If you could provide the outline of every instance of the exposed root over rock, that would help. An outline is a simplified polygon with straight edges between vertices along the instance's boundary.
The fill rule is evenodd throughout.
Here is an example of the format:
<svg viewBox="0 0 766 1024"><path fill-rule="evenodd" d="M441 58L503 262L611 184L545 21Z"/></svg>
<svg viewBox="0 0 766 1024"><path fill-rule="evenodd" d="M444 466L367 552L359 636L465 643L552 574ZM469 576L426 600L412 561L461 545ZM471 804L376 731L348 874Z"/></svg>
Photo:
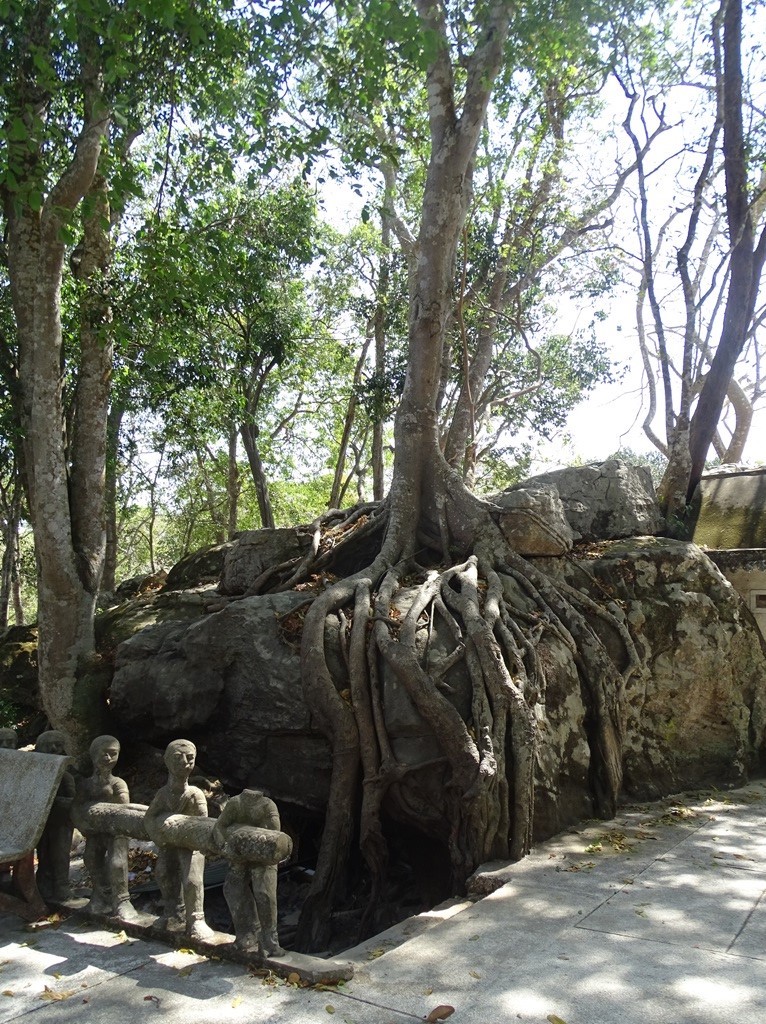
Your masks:
<svg viewBox="0 0 766 1024"><path fill-rule="evenodd" d="M546 680L537 645L546 634L554 634L569 650L578 670L585 707L594 805L604 817L613 814L622 781L626 681L641 663L619 605L603 606L565 584L558 583L511 549L493 519L493 509L450 481L436 507L435 528L421 522L417 536L429 543L418 555L389 528L378 553L366 568L331 582L315 596L303 622L301 661L304 695L312 714L332 746L333 766L326 820L313 885L302 911L296 944L308 951L326 946L333 907L344 897L351 848L356 841L369 871L369 905L362 924L372 930L388 864L383 810L441 840L449 859L453 889L458 892L479 864L490 859L524 857L532 842L536 760L540 722L544 715ZM371 534L380 537L391 510L386 506L331 514L316 522L311 550L299 563L281 566L259 583L277 591L349 564L351 551L361 552ZM437 756L413 763L396 755L388 733L381 679L395 679L439 744ZM325 628L330 616L339 620L348 680L333 678L325 651ZM587 615L622 641L623 663L616 664ZM461 710L446 676L468 678L469 711ZM436 772L440 783L435 803L432 788L420 784L427 774ZM451 649L436 653L433 642L436 629ZM468 535L478 540L466 553Z"/></svg>

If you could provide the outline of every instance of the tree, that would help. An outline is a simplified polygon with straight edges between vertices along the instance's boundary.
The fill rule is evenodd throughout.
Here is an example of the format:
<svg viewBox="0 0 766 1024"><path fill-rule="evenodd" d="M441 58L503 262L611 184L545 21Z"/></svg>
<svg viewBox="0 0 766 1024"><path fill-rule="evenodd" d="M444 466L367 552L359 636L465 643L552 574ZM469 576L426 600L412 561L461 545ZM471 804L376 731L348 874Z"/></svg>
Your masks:
<svg viewBox="0 0 766 1024"><path fill-rule="evenodd" d="M121 326L125 339L123 358L133 363L133 402L160 414L168 447L183 459L191 450L205 482L210 511L215 503L205 467L216 462L224 446L227 450L230 484L218 531L222 539L238 530L236 505L243 482L237 462L238 438L244 445L251 484L257 492L260 525L274 527L270 476L287 477L296 467L296 438L300 438L303 474L324 466L334 423L334 391L342 390L348 357L343 346L329 332L306 266L313 260L320 244L315 221L315 197L302 181L247 187L241 184L222 187L218 181L198 191L195 206L149 220L123 255ZM313 434L319 457L312 457L308 438Z"/></svg>
<svg viewBox="0 0 766 1024"><path fill-rule="evenodd" d="M591 746L596 807L609 815L621 784L621 745L625 727L624 680L639 667L635 647L623 623L610 612L603 612L625 644L625 662L617 667L584 617L582 596L555 585L518 555L503 531L503 511L475 497L445 458L440 441L438 408L446 344L455 306L457 256L471 202L477 150L497 81L511 89L515 56L530 26L503 0L470 5L418 0L411 6L338 4L336 8L338 52L326 41L327 66L352 39L362 51L353 67L360 69L354 99L375 99L382 83L401 80L395 61L424 74L429 143L410 269L407 374L396 415L393 482L385 502L318 520L312 554L267 581L272 590L295 585L320 572L329 585L311 597L303 622L301 657L305 700L334 750L330 795L315 878L301 915L298 941L306 948L323 947L330 911L344 885L360 788L359 843L372 880L370 907L374 908L386 869L387 853L381 814L383 801L445 844L457 888L482 859L526 853L531 840L537 704L544 681L534 633L505 593L504 578L517 582L543 615L551 616L576 658L593 720ZM431 805L418 794L416 772L396 760L386 733L376 681L383 667L393 673L439 742L443 786L439 801ZM447 663L463 661L474 691L471 720L467 723L440 687L440 668L420 656L417 643L423 620L444 619L456 645ZM325 621L336 614L347 624L348 691L333 679L325 653ZM555 3L548 15L564 41L583 13ZM396 595L406 581L411 591L404 611L395 609ZM593 44L605 27L596 14L588 28Z"/></svg>
<svg viewBox="0 0 766 1024"><path fill-rule="evenodd" d="M248 41L238 35L239 23L226 4L197 9L184 4L161 6L136 0L118 6L106 0L62 5L26 0L4 0L1 13L7 37L2 59L2 199L6 226L8 270L16 325L16 416L22 439L22 467L38 559L39 673L43 704L52 723L69 734L74 750L84 747L101 722L103 678L93 671L93 615L104 562L103 488L112 345L108 276L111 253L110 231L131 185L130 146L136 135L157 119L171 123L178 104L185 101L199 118L211 112L210 97L204 98L206 75L219 58L248 52ZM69 256L72 274L82 288L80 324L75 346L65 345L61 319L61 289ZM65 409L62 366L73 378L71 409Z"/></svg>
<svg viewBox="0 0 766 1024"><path fill-rule="evenodd" d="M669 461L658 490L668 518L682 522L712 446L725 458L736 461L741 455L752 415L751 399L735 378L737 364L748 343L755 346L763 312L758 310L758 295L766 254L766 231L763 220L765 183L756 126L745 127L744 113L753 101L742 72L743 10L739 0L726 0L714 10L702 13L710 25L701 59L693 48L674 92L681 92L694 70L694 59L701 60L703 97L711 96L704 108L704 133L700 139L687 141L676 154L660 153L654 167L647 163L638 134L652 121L655 135L680 126L671 124L673 88L658 97L632 73L620 80L632 106L624 127L636 152L639 166L636 218L641 248L637 316L640 345L649 383L650 406L645 421L646 434ZM649 183L660 173L666 174L676 164L676 204L655 229ZM665 437L656 435L652 422L657 404L653 362L657 359L664 405ZM736 410L737 421L728 446L717 438L727 397ZM673 353L673 306L679 307L680 357ZM676 280L670 288L663 282L662 265L672 257ZM686 121L697 124L700 115L693 110ZM760 385L756 379L750 397L758 398ZM669 73L663 63L655 71Z"/></svg>
<svg viewBox="0 0 766 1024"><path fill-rule="evenodd" d="M534 431L543 425L542 407L555 415L546 423L549 430L608 369L604 353L595 346L588 361L576 357L587 345L546 338L545 306L553 307L565 292L578 292L589 303L614 282L613 260L603 255L613 208L636 165L632 158L608 171L610 161L602 155L591 163L576 152L601 152L592 123L609 65L608 56L573 32L567 38L559 12L543 26L534 11L519 10L514 20L521 45L514 43L512 72L506 70L474 161L474 187L455 266L456 277L437 402L441 442L450 463L474 483L487 473L480 466L502 434L506 444L524 418ZM336 47L329 28L327 44L314 48L314 69L296 95L294 118L307 121L306 106L344 91L362 99L349 107L332 110L331 137L347 175L359 174L360 166L374 169L381 182L362 212L371 226L380 217L380 293L385 292L392 242L399 245L405 262L414 259L420 194L428 157L428 127L425 112L425 85L414 68L399 60L394 73L379 56L372 56L368 76L361 72L348 35L339 33ZM386 345L385 321L394 303L382 300L370 320L370 343L374 332L377 364ZM471 32L455 22L456 45L466 45ZM383 366L376 365L374 379L386 377ZM583 145L583 132L593 139L593 148ZM330 177L342 173L330 162Z"/></svg>

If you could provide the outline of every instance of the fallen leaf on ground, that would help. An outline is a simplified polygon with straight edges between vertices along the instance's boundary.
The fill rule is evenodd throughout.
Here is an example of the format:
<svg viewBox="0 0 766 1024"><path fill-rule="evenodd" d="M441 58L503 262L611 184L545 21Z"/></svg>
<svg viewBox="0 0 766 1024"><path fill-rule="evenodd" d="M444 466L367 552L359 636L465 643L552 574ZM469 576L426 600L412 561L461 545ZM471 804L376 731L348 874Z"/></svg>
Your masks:
<svg viewBox="0 0 766 1024"><path fill-rule="evenodd" d="M14 996L14 992L10 990L4 990L1 995L8 997L12 997Z"/></svg>
<svg viewBox="0 0 766 1024"><path fill-rule="evenodd" d="M62 1001L76 994L76 990L66 991L57 991L45 986L43 992L40 996L41 999L53 1001Z"/></svg>
<svg viewBox="0 0 766 1024"><path fill-rule="evenodd" d="M483 976L477 971L472 969L468 972L473 978L479 979Z"/></svg>
<svg viewBox="0 0 766 1024"><path fill-rule="evenodd" d="M546 1019L550 1024L566 1024L561 1018L554 1014L549 1014Z"/></svg>
<svg viewBox="0 0 766 1024"><path fill-rule="evenodd" d="M148 995L144 997L144 1001L149 1001L154 1003L158 1009L160 1005L160 999L154 995Z"/></svg>
<svg viewBox="0 0 766 1024"><path fill-rule="evenodd" d="M429 1024L446 1019L454 1013L454 1007L450 1005L444 1004L445 1005L440 1005L431 1010L429 1014L423 1019Z"/></svg>
<svg viewBox="0 0 766 1024"><path fill-rule="evenodd" d="M243 1002L242 997L238 996L236 996L232 1001L232 1008L236 1008Z"/></svg>
<svg viewBox="0 0 766 1024"><path fill-rule="evenodd" d="M292 972L288 974L287 979L288 983L293 984L297 984L301 981L300 976L297 972Z"/></svg>
<svg viewBox="0 0 766 1024"><path fill-rule="evenodd" d="M329 1014L334 1014L335 1012L335 1008L331 1004L327 1004L325 1007L326 1012Z"/></svg>

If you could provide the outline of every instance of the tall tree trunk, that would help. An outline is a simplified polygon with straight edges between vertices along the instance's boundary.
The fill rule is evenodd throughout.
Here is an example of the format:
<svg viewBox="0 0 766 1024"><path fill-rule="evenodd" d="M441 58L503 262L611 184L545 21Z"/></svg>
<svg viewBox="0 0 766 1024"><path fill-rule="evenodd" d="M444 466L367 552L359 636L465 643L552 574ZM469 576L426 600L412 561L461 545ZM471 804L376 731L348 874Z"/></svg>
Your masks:
<svg viewBox="0 0 766 1024"><path fill-rule="evenodd" d="M384 207L381 219L381 234L382 250L376 307L374 319L375 361L375 371L379 380L383 379L385 371L386 339L386 325L391 284L390 279L390 252L392 231L388 209L394 202L391 189L387 187L384 197ZM385 490L384 473L383 442L384 421L382 416L377 416L373 422L372 437L372 461L373 499L378 502L383 499Z"/></svg>
<svg viewBox="0 0 766 1024"><path fill-rule="evenodd" d="M83 63L84 113L81 131L70 160L39 209L13 195L6 201L9 276L18 337L20 408L30 512L38 564L38 660L41 697L51 724L69 734L73 749L83 749L100 725L102 706L99 682L88 674L94 651L94 611L103 562L103 453L105 449L106 406L99 397L109 386L104 353L82 352L83 387L77 408L87 419L73 437L71 481L65 451L62 376L63 357L60 292L65 251L63 239L65 220L94 185L109 114L102 102L100 78L92 57L96 47L87 26L82 25L79 46ZM43 113L45 92L32 56L49 51L48 4L40 3L29 15L30 53L20 63L16 115L30 128ZM30 148L27 137L23 142L8 140L8 149L25 184L38 188L41 175L41 152ZM81 445L102 454L102 466L88 467L77 448ZM85 503L75 510L72 502Z"/></svg>
<svg viewBox="0 0 766 1024"><path fill-rule="evenodd" d="M2 563L0 567L0 630L6 629L9 621L9 609L12 597L14 570L17 559L17 552L19 519L12 509L8 509L3 526L3 550Z"/></svg>
<svg viewBox="0 0 766 1024"><path fill-rule="evenodd" d="M371 339L370 329L371 325L368 321L365 340L354 370L353 380L342 431L328 506L330 509L339 507L345 490L344 483L345 466L351 434L355 419L357 404L357 396L356 389L360 383Z"/></svg>
<svg viewBox="0 0 766 1024"><path fill-rule="evenodd" d="M238 517L238 506L240 487L239 469L237 460L238 438L236 426L229 425L228 450L227 493L228 519L228 527L227 532L229 540L233 539L237 531Z"/></svg>
<svg viewBox="0 0 766 1024"><path fill-rule="evenodd" d="M210 520L214 530L216 544L222 544L226 539L226 528L216 496L214 487L202 452L196 449L195 454L198 469L202 477L205 494L205 502Z"/></svg>
<svg viewBox="0 0 766 1024"><path fill-rule="evenodd" d="M101 588L104 592L111 593L116 589L117 583L118 532L117 519L117 478L119 437L124 411L119 405L112 404L107 421L107 455L105 469L104 504L105 526L105 542L104 565Z"/></svg>
<svg viewBox="0 0 766 1024"><path fill-rule="evenodd" d="M268 484L257 444L259 429L254 423L243 423L240 428L240 432L255 486L262 528L274 528L275 524L269 495Z"/></svg>
<svg viewBox="0 0 766 1024"><path fill-rule="evenodd" d="M742 0L725 0L723 7L723 144L728 230L731 249L729 285L720 339L691 421L690 438L690 472L687 489L687 501L691 499L701 477L709 449L718 426L723 406L737 362L746 342L753 317L766 253L766 227L755 244L755 220L748 189L748 163L743 124L742 59Z"/></svg>
<svg viewBox="0 0 766 1024"><path fill-rule="evenodd" d="M734 410L735 418L735 425L728 445L723 454L722 459L724 463L731 464L741 462L753 419L753 408L751 400L736 380L732 380L728 392L728 398Z"/></svg>
<svg viewBox="0 0 766 1024"><path fill-rule="evenodd" d="M487 12L484 34L469 60L462 108L458 113L443 6L430 0L417 0L416 7L427 28L442 42L438 53L428 70L427 81L431 146L417 245L417 272L411 276L409 327L409 358L404 390L395 423L395 456L390 525L383 553L397 535L406 537L405 554L412 554L417 525L432 526L438 524L439 510L428 506L441 489L434 484L445 468L439 443L436 407L447 324L452 313L455 258L472 193L473 160L507 32L510 5L499 0Z"/></svg>

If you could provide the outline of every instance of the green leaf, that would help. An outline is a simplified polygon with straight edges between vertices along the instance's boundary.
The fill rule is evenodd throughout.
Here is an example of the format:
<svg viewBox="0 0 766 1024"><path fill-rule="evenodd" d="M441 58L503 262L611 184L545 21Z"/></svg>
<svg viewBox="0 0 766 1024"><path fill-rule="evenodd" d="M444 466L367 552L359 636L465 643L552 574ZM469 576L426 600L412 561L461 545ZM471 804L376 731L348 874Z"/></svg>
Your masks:
<svg viewBox="0 0 766 1024"><path fill-rule="evenodd" d="M21 141L26 139L29 133L26 125L21 118L15 117L11 123L8 133L8 137L10 141Z"/></svg>

